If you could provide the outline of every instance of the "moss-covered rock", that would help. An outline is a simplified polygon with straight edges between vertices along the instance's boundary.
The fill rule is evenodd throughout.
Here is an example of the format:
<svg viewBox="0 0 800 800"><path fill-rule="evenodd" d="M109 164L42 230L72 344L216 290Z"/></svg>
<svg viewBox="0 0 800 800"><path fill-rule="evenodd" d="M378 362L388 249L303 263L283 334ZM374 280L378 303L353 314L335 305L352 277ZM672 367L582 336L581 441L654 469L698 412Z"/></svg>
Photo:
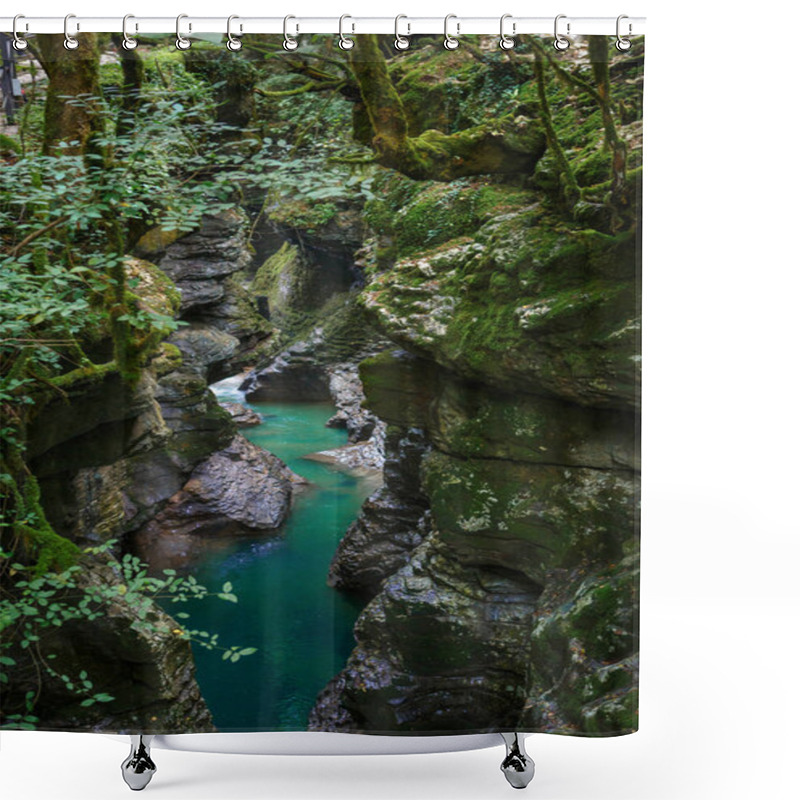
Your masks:
<svg viewBox="0 0 800 800"><path fill-rule="evenodd" d="M630 732L638 729L638 561L636 555L627 555L606 569L592 572L584 568L551 573L540 601L540 610L530 638L531 646L527 681L529 694L521 720L521 726L563 733L580 732L591 735L604 735Z"/></svg>
<svg viewBox="0 0 800 800"><path fill-rule="evenodd" d="M537 582L543 582L547 569L571 566L583 560L615 561L621 557L623 544L637 534L637 484L631 472L529 464L491 459L460 459L433 451L426 461L423 474L423 485L430 502L434 525L440 530L442 540L453 546L467 562L477 558L484 563L520 570Z"/></svg>
<svg viewBox="0 0 800 800"><path fill-rule="evenodd" d="M553 394L571 402L600 407L636 408L639 401L638 251L636 238L628 232L615 236L577 229L553 218L540 207L532 206L492 217L470 236L451 240L434 249L400 261L369 284L359 300L381 329L398 344L432 359L465 378L485 382L505 390Z"/></svg>

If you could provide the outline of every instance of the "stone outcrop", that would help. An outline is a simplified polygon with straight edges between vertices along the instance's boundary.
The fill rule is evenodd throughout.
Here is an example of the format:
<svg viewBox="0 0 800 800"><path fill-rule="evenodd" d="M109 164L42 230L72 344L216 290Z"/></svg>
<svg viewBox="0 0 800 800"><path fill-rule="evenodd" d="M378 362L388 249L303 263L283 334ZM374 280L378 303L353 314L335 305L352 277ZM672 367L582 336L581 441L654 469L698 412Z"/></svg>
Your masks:
<svg viewBox="0 0 800 800"><path fill-rule="evenodd" d="M310 730L389 732L531 730L607 735L636 729L637 658L639 325L639 235L630 208L569 218L535 190L484 179L448 183L418 182L387 171L376 180L383 194L368 209L374 235L364 252L374 276L358 300L374 326L402 350L388 349L360 363L367 409L402 434L415 430L430 449L420 459L416 482L400 491L391 467L393 446L388 444L384 487L368 500L338 548L330 573L331 585L371 598L355 626L356 646L344 668L320 694L308 721ZM537 172L544 181L548 158Z"/></svg>
<svg viewBox="0 0 800 800"><path fill-rule="evenodd" d="M361 442L370 438L381 423L377 417L364 407L365 397L357 366L345 363L332 366L329 375L329 391L337 410L326 424L330 427L347 429L349 442Z"/></svg>
<svg viewBox="0 0 800 800"><path fill-rule="evenodd" d="M241 210L232 209L214 216L204 217L198 230L183 236L168 235L156 229L145 234L136 246L136 254L158 261L160 268L174 283L180 295L179 317L190 324L190 329L179 330L171 339L180 349L190 348L198 352L197 364L203 364L210 381L234 373L262 357L273 329L242 285L252 260L246 237L247 218Z"/></svg>
<svg viewBox="0 0 800 800"><path fill-rule="evenodd" d="M220 407L230 414L233 420L238 427L251 427L260 425L263 420L262 416L253 410L240 403L232 402L220 402Z"/></svg>
<svg viewBox="0 0 800 800"><path fill-rule="evenodd" d="M329 392L338 411L326 422L327 427L343 428L348 431L348 444L334 449L308 454L307 458L336 466L347 470L353 474L365 475L381 471L384 465L385 451L386 425L363 406L365 398L357 367L353 364L338 364L329 369Z"/></svg>
<svg viewBox="0 0 800 800"><path fill-rule="evenodd" d="M321 695L308 723L313 730L496 730L519 728L603 733L634 727L636 675L633 622L638 482L635 417L606 408L587 408L548 397L500 392L439 370L431 381L430 364L402 353L385 353L361 365L370 409L394 425L416 423L419 438L434 447L419 459L416 480L410 480L408 452L396 462L408 471L401 482L387 456L385 486L369 499L343 539L332 564L330 580L334 586L373 597L356 625L357 645L346 666ZM619 588L612 601L607 597L611 574ZM414 405L403 400L414 393L428 401ZM586 702L574 704L575 691L582 691ZM593 639L602 631L605 651ZM560 689L563 680L574 690Z"/></svg>
<svg viewBox="0 0 800 800"><path fill-rule="evenodd" d="M430 447L420 429L405 430L395 427L388 430L385 446L384 485L370 496L363 505L359 516L349 528L339 544L330 568L328 582L332 587L370 597L374 596L383 580L407 563L411 553L427 535L429 528L428 504L421 490L420 475L421 459Z"/></svg>
<svg viewBox="0 0 800 800"><path fill-rule="evenodd" d="M287 516L291 502L293 486L305 483L278 458L237 435L227 447L214 453L195 467L188 480L144 530L140 535L140 540L171 535L228 535L240 533L251 534L277 530Z"/></svg>

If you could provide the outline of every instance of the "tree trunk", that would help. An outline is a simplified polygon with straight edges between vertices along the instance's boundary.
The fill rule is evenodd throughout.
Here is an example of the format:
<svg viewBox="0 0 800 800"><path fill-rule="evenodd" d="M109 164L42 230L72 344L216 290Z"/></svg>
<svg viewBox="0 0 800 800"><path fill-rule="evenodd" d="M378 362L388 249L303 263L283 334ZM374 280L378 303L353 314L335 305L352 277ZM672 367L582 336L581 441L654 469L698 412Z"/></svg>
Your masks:
<svg viewBox="0 0 800 800"><path fill-rule="evenodd" d="M609 56L609 45L606 37L593 36L589 38L589 53L598 93L603 120L606 142L612 150L612 191L616 196L625 185L626 167L626 149L624 141L619 138L616 130L611 103L611 92L608 60Z"/></svg>
<svg viewBox="0 0 800 800"><path fill-rule="evenodd" d="M357 82L372 131L371 146L375 153L377 163L394 169L413 178L447 181L466 176L493 173L530 174L546 147L546 137L538 123L525 117L518 117L508 114L495 121L452 134L430 129L417 137L410 137L403 104L393 84L376 36L363 34L350 52L350 65Z"/></svg>
<svg viewBox="0 0 800 800"><path fill-rule="evenodd" d="M136 50L125 49L122 45L123 38L121 34L113 33L112 39L119 53L123 75L121 111L117 121L116 131L118 136L125 136L133 130L137 113L141 104L141 91L145 76L144 63Z"/></svg>
<svg viewBox="0 0 800 800"><path fill-rule="evenodd" d="M54 34L37 36L36 45L40 61L49 79L45 108L43 152L50 155L59 152L73 155L82 153L89 136L100 129L100 121L95 112L96 101L92 99L100 96L99 77L99 56L96 34L85 33L78 36L79 47L71 51L63 47L63 36ZM58 146L62 142L69 143L62 147Z"/></svg>

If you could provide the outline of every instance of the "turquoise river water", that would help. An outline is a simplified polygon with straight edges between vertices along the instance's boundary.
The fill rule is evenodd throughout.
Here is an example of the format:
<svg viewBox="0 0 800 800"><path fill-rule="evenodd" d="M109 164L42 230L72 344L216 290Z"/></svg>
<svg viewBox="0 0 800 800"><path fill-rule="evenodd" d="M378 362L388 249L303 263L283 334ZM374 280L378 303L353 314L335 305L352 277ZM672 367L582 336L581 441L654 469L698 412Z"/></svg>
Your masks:
<svg viewBox="0 0 800 800"><path fill-rule="evenodd" d="M238 599L237 605L212 598L191 605L190 627L220 634L220 644L257 648L257 652L234 663L221 659L221 652L194 647L199 685L220 731L306 730L308 714L320 690L343 666L353 646L353 626L362 604L326 586L328 568L338 543L368 494L375 489L375 479L356 478L302 456L346 443L346 431L324 427L334 408L328 403L250 403L265 418L261 426L241 429L246 438L281 457L290 468L310 481L312 486L298 493L291 512L278 537L235 538L206 552L192 570L197 579L215 592L229 580ZM244 401L230 378L213 387L220 400Z"/></svg>

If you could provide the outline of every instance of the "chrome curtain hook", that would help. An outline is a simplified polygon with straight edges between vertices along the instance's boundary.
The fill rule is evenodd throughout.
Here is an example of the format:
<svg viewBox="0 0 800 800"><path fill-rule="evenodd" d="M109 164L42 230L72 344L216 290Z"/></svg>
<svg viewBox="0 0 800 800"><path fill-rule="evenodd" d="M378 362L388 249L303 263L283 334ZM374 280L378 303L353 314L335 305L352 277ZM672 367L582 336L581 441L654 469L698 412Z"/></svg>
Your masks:
<svg viewBox="0 0 800 800"><path fill-rule="evenodd" d="M138 44L137 40L129 35L127 29L127 24L129 19L135 19L134 15L128 14L123 17L122 26L122 47L128 51L135 49ZM135 23L135 29L138 33L138 23Z"/></svg>
<svg viewBox="0 0 800 800"><path fill-rule="evenodd" d="M448 27L450 19L457 19L457 15L453 14L449 14L445 17L444 24L444 35L443 46L449 50L455 50L459 45L458 40L449 34ZM460 33L460 22L456 22L456 34Z"/></svg>
<svg viewBox="0 0 800 800"><path fill-rule="evenodd" d="M66 50L75 50L79 45L79 41L70 34L68 28L70 19L76 18L76 14L67 14L64 19L64 40L63 45ZM76 24L76 33L79 28Z"/></svg>
<svg viewBox="0 0 800 800"><path fill-rule="evenodd" d="M233 36L231 28L232 26L232 21L240 18L235 15L228 16L227 29L227 34L228 40L226 45L229 50L234 52L242 49L242 43L240 38ZM241 35L242 27L240 23L239 29Z"/></svg>
<svg viewBox="0 0 800 800"><path fill-rule="evenodd" d="M350 15L345 14L340 17L339 24L339 47L343 50L348 50L352 49L355 43L353 39L346 37L343 32L344 19L353 19Z"/></svg>
<svg viewBox="0 0 800 800"><path fill-rule="evenodd" d="M18 20L25 19L24 15L19 14L14 16L12 25L13 47L18 51L25 50L28 46L28 42L18 34ZM28 23L24 23L26 32L28 28Z"/></svg>
<svg viewBox="0 0 800 800"><path fill-rule="evenodd" d="M288 26L289 20L294 20L297 18L291 15L287 15L284 19L283 30L284 39L283 44L283 48L287 51L293 51L297 49L298 45L298 41L289 35L288 30Z"/></svg>
<svg viewBox="0 0 800 800"><path fill-rule="evenodd" d="M515 45L515 39L505 35L504 28L505 19L513 18L511 14L504 14L500 20L500 35L499 46L504 50L511 50ZM516 34L516 23L512 21L512 35Z"/></svg>
<svg viewBox="0 0 800 800"><path fill-rule="evenodd" d="M395 38L394 47L398 50L407 50L410 44L409 39L399 33L399 23L401 19L408 19L407 15L398 15L395 19ZM410 24L407 22L407 34L410 34Z"/></svg>
<svg viewBox="0 0 800 800"><path fill-rule="evenodd" d="M617 18L616 27L616 36L617 40L615 45L618 50L623 52L629 50L631 46L631 41L627 38L623 38L621 34L621 20L630 18L626 15L621 15ZM628 36L632 35L632 24L628 21Z"/></svg>
<svg viewBox="0 0 800 800"><path fill-rule="evenodd" d="M187 50L191 45L191 41L183 36L180 29L181 23L182 20L188 18L188 14L180 14L176 19L176 41L175 45L178 50ZM191 33L191 23L189 26L189 30Z"/></svg>
<svg viewBox="0 0 800 800"><path fill-rule="evenodd" d="M564 14L560 14L555 17L554 28L554 33L555 39L553 45L556 51L563 51L569 48L570 44L569 40L562 36L559 32L558 28L560 19L565 19L568 17ZM567 33L569 36L571 24L567 21Z"/></svg>

